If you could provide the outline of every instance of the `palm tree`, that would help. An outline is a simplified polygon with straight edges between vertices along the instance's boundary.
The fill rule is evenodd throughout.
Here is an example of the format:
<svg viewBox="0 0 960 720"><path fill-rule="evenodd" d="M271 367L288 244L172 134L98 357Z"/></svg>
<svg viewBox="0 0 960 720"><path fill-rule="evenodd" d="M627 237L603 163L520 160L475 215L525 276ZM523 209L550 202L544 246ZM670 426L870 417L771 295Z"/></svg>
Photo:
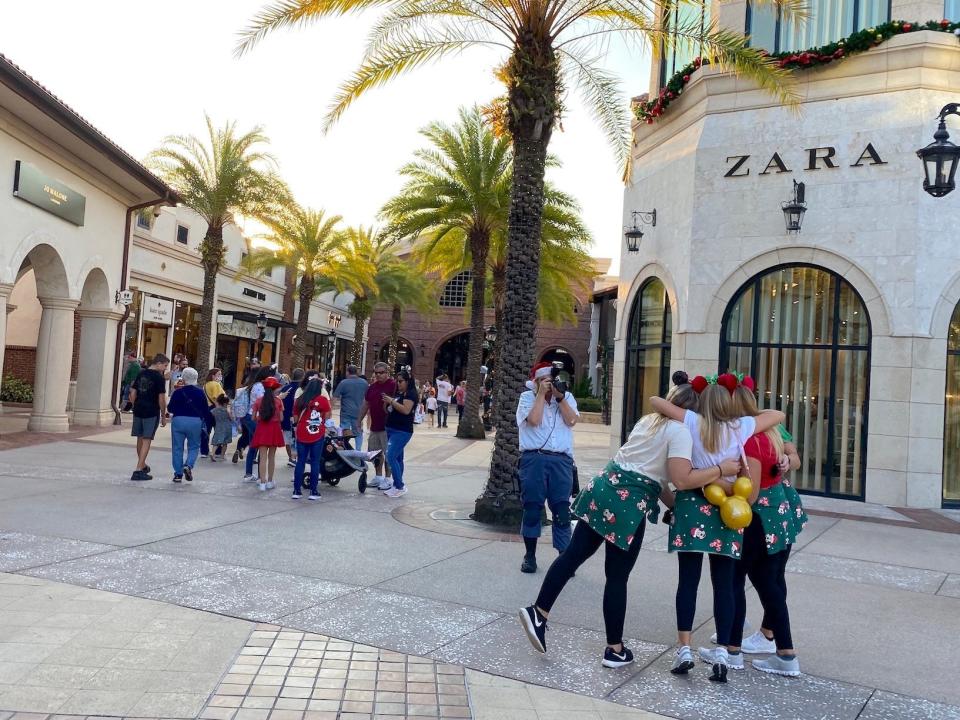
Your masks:
<svg viewBox="0 0 960 720"><path fill-rule="evenodd" d="M224 264L225 252L222 230L239 216L268 220L288 198L289 192L276 173L274 159L260 148L269 143L260 126L240 135L233 121L218 129L214 127L210 118L205 115L208 137L204 139L191 135L175 135L165 138L161 147L148 156L148 162L168 184L175 188L183 199L183 203L199 214L207 223L207 230L199 249L204 276L197 359L193 363L202 378L208 369L213 339L213 310L215 306L217 277Z"/></svg>
<svg viewBox="0 0 960 720"><path fill-rule="evenodd" d="M347 307L355 321L355 334L349 362L359 367L362 363L366 324L378 304L389 304L395 308L414 305L427 312L432 295L428 281L409 264L400 257L399 246L396 240L371 228L349 227L342 234L340 251L343 264L365 268L366 278L353 289L354 298ZM323 289L335 289L331 281ZM395 346L399 341L393 338L391 344ZM399 321L395 332L399 337Z"/></svg>
<svg viewBox="0 0 960 720"><path fill-rule="evenodd" d="M464 416L457 429L457 437L483 439L485 435L479 414L482 376L480 368L483 363L484 317L486 301L487 258L492 233L504 234L506 229L511 157L509 139L495 137L482 118L478 108L460 109L459 122L452 126L434 122L420 132L433 147L415 152L416 161L403 167L399 172L408 179L400 193L385 205L382 214L390 223L388 232L409 240L423 236L417 254L428 262L440 243L452 244L460 259L452 266L458 270L464 265L472 265L469 348L467 366L467 392ZM441 276L448 275L451 265L441 269Z"/></svg>
<svg viewBox="0 0 960 720"><path fill-rule="evenodd" d="M324 211L305 208L293 204L280 216L267 222L270 232L268 236L275 248L260 247L250 252L241 264L242 271L255 275L266 273L278 266L286 267L291 276L291 283L296 287L299 303L292 357L292 367L303 367L311 303L318 293L319 284L344 292L361 288L373 280L367 264L362 263L348 264L340 250L341 234L335 227L343 220L340 215L326 216Z"/></svg>
<svg viewBox="0 0 960 720"><path fill-rule="evenodd" d="M545 173L550 137L563 108L563 87L577 87L614 147L626 176L631 136L628 105L617 88L617 78L597 65L603 40L616 36L666 50L675 45L698 48L709 61L748 77L783 100L796 105L797 97L785 84L789 74L758 48L749 48L746 36L714 25L705 28L698 12L676 14L683 19L666 28L658 19L671 16L679 4L702 10L702 0L442 0L278 0L262 10L243 34L237 53L244 53L271 31L365 10L382 11L371 34L361 65L341 87L325 121L329 128L361 94L419 66L479 46L500 48L507 57L497 74L506 86L506 97L496 105L502 109L501 119L511 138L514 153L513 176L509 216L506 291L510 308L499 331L502 344L516 350L501 358L501 381L498 387L496 418L497 433L488 486L477 502L476 519L489 522L513 522L521 512L515 487L519 453L514 410L531 362L536 315ZM803 0L760 0L761 4L772 3L790 18L803 14Z"/></svg>

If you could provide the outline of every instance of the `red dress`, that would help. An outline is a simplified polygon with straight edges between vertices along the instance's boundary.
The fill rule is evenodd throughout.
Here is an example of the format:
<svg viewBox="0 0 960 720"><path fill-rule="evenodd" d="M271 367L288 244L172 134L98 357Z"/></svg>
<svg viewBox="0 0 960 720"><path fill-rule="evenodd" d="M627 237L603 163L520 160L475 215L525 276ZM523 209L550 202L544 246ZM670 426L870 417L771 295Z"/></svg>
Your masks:
<svg viewBox="0 0 960 720"><path fill-rule="evenodd" d="M275 397L274 402L275 406L274 413L269 421L256 420L256 428L250 446L254 448L265 447L284 447L285 445L281 424L283 412L282 400ZM257 416L263 398L259 398L253 405L251 414Z"/></svg>

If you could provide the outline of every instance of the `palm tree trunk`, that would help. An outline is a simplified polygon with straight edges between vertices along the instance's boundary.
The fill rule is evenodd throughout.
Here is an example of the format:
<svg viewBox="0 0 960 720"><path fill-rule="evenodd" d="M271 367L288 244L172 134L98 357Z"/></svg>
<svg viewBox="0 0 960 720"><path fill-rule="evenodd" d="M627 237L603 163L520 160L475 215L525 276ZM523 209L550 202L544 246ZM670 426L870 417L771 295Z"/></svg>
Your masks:
<svg viewBox="0 0 960 720"><path fill-rule="evenodd" d="M519 435L515 417L516 407L533 359L537 314L537 302L545 168L547 149L558 106L558 80L555 54L548 40L542 42L530 31L519 36L507 69L510 78L508 122L514 149L514 158L508 233L505 311L502 326L498 328L498 342L510 351L501 353L495 411L496 437L487 485L476 503L473 518L480 522L503 525L519 523L522 511L519 493Z"/></svg>
<svg viewBox="0 0 960 720"><path fill-rule="evenodd" d="M299 368L304 370L305 353L308 330L308 324L311 305L314 294L315 282L313 278L305 276L301 278L299 290L299 306L296 330L296 336L293 345L291 369Z"/></svg>
<svg viewBox="0 0 960 720"><path fill-rule="evenodd" d="M351 306L351 314L354 318L355 322L355 333L349 359L349 364L353 364L358 368L363 368L363 357L366 323L371 313L368 302L364 299L359 298L354 300Z"/></svg>
<svg viewBox="0 0 960 720"><path fill-rule="evenodd" d="M294 265L285 267L284 282L285 287L282 307L283 313L283 320L290 323L294 322L294 308L297 289L297 269ZM295 333L300 337L300 333L296 330L292 332L289 328L285 328L282 332L278 331L280 338L278 345L278 361L283 368L302 367L302 359L299 365L294 360L294 345L297 340L293 337Z"/></svg>
<svg viewBox="0 0 960 720"><path fill-rule="evenodd" d="M223 241L223 229L219 226L210 226L199 248L201 256L201 264L204 270L203 297L201 308L197 355L194 359L194 366L201 378L205 377L209 369L211 350L215 342L214 325L214 309L216 298L216 281L224 260L225 252Z"/></svg>
<svg viewBox="0 0 960 720"><path fill-rule="evenodd" d="M467 389L463 417L458 426L457 438L484 439L485 434L480 417L480 394L482 381L483 347L485 332L484 323L486 292L486 262L489 249L489 235L485 230L471 232L470 243L472 258L472 285L470 331L467 370Z"/></svg>
<svg viewBox="0 0 960 720"><path fill-rule="evenodd" d="M506 292L506 277L505 268L496 268L493 273L495 326L499 331L503 326L503 320L505 312ZM491 371L488 377L492 379L499 375L501 348L501 338L498 338L492 345L488 361Z"/></svg>
<svg viewBox="0 0 960 720"><path fill-rule="evenodd" d="M391 323L391 333L388 352L388 363L392 372L395 370L397 362L401 326L402 322L402 307L398 304L394 304L392 308Z"/></svg>

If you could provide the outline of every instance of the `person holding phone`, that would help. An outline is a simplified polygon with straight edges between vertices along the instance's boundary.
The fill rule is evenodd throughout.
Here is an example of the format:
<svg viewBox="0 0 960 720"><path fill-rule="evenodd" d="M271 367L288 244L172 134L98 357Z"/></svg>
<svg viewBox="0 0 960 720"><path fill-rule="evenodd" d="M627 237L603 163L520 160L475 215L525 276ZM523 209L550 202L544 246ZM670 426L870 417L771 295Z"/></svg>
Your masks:
<svg viewBox="0 0 960 720"><path fill-rule="evenodd" d="M386 415L385 423L387 438L386 458L392 473L393 486L383 492L389 497L396 498L407 493L403 480L404 468L404 449L412 438L414 421L414 410L418 400L418 396L414 381L407 370L401 370L396 376L396 390L394 394L382 393L381 399Z"/></svg>

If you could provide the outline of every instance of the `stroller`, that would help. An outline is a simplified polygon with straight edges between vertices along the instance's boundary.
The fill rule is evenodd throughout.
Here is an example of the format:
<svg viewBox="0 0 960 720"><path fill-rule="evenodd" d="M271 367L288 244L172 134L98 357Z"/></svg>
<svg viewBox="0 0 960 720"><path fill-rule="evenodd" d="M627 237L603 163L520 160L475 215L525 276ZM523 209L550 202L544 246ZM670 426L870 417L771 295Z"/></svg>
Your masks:
<svg viewBox="0 0 960 720"><path fill-rule="evenodd" d="M352 436L345 435L338 437L328 437L323 440L324 446L321 455L320 480L334 487L338 485L342 479L356 472L360 473L358 480L358 492L364 494L367 487L367 461L360 458L345 456L344 451L352 450Z"/></svg>

